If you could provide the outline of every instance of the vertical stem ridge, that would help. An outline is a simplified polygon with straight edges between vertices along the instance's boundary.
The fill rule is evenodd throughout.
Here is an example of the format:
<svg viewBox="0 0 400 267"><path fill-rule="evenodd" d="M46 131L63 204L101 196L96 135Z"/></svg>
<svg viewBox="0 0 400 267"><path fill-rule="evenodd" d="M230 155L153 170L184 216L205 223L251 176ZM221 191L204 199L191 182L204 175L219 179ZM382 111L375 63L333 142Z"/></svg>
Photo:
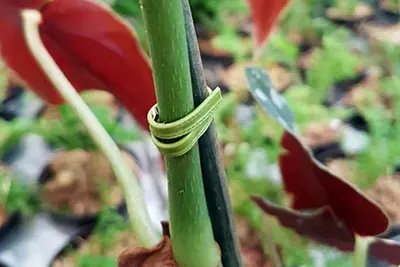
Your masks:
<svg viewBox="0 0 400 267"><path fill-rule="evenodd" d="M218 243L221 249L222 264L226 267L242 267L242 262L234 222L233 213L229 196L226 175L223 164L214 123L212 123L206 133L200 138L199 143L201 164L205 194L215 239ZM197 106L205 100L208 95L207 86L203 74L203 70L197 38L192 18L189 2L188 0L182 0L183 5L186 29L186 36L188 44L188 50L193 91L193 97L195 106Z"/></svg>

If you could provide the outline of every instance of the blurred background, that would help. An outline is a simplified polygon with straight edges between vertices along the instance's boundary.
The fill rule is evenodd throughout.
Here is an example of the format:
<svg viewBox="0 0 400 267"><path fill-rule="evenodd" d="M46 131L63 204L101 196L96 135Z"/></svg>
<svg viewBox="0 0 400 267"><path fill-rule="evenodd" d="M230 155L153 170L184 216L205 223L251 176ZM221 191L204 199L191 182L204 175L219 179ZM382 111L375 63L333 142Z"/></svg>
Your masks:
<svg viewBox="0 0 400 267"><path fill-rule="evenodd" d="M400 77L400 0L292 0L279 18L267 43L256 55L254 51L253 27L249 8L245 0L190 0L208 86L222 88L225 100L215 118L230 189L245 267L277 267L272 259L278 254L283 267L323 267L352 266L351 253L343 253L329 247L316 244L279 225L277 221L267 216L249 199L249 195L259 195L277 204L286 205L291 201L283 192L280 170L277 161L282 150L280 146L281 127L266 115L250 94L243 69L249 65L264 68L269 74L274 87L282 94L295 114L303 144L309 147L315 158L330 169L333 173L358 186L368 196L381 205L395 226L388 237L396 239L399 234L396 227L400 222ZM135 237L130 231L122 192L109 164L68 105L55 106L47 105L30 91L18 77L2 63L0 69L0 165L0 265L10 267L107 267L116 266L117 257L123 248L135 245ZM167 218L167 194L163 163L147 135L110 93L92 90L81 95L107 131L121 147L128 163L135 172L144 191L151 218L155 225ZM103 0L134 27L143 49L147 51L146 38L138 1L126 0ZM391 266L372 258L369 267Z"/></svg>

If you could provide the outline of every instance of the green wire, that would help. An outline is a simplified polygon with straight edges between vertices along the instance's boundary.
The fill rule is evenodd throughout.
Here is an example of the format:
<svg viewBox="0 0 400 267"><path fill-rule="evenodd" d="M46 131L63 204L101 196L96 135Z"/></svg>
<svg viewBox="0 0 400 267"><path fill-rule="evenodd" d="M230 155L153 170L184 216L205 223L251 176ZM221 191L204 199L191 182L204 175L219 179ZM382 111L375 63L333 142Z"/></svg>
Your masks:
<svg viewBox="0 0 400 267"><path fill-rule="evenodd" d="M174 122L168 123L157 122L158 116L157 104L148 112L148 121L150 125L150 128L153 141L161 153L167 156L176 157L186 154L196 143L201 136L205 133L213 119L213 115L216 110L222 103L222 96L220 88L217 88L213 91L209 88L210 96L194 110L186 116Z"/></svg>

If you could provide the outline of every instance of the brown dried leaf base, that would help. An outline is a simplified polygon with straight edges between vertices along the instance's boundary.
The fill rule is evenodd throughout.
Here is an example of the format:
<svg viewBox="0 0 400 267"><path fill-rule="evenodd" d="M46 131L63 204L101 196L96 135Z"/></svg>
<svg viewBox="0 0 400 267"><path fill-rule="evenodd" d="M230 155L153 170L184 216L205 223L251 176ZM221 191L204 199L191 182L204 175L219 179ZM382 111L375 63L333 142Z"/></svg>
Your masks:
<svg viewBox="0 0 400 267"><path fill-rule="evenodd" d="M119 256L118 261L118 267L179 267L174 258L168 223L164 222L162 224L164 236L162 241L153 247L152 248L134 247L128 248L123 251ZM217 246L219 250L219 246L217 245Z"/></svg>
<svg viewBox="0 0 400 267"><path fill-rule="evenodd" d="M7 221L8 216L3 206L1 204L0 206L0 228L1 228L3 224Z"/></svg>
<svg viewBox="0 0 400 267"><path fill-rule="evenodd" d="M174 259L173 254L171 241L168 236L164 235L163 240L158 244L152 248L149 249L141 247L129 248L124 250L120 255L118 259L118 267L178 267Z"/></svg>

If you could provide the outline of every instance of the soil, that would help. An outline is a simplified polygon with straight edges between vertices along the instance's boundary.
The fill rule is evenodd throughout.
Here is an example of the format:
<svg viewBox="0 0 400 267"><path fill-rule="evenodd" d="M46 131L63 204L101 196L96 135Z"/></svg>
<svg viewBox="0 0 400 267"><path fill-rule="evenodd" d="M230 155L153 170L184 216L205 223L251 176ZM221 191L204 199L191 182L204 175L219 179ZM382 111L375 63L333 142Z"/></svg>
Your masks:
<svg viewBox="0 0 400 267"><path fill-rule="evenodd" d="M299 57L298 62L299 67L306 70L310 68L312 65L313 58L318 49L317 49L313 47L307 51L301 53Z"/></svg>
<svg viewBox="0 0 400 267"><path fill-rule="evenodd" d="M387 0L382 0L381 3L380 7L383 9L396 14L400 14L400 9L398 3L394 3L393 1Z"/></svg>
<svg viewBox="0 0 400 267"><path fill-rule="evenodd" d="M117 206L122 203L123 197L123 193L108 161L100 152L91 152L80 150L74 150L58 153L52 160L49 165L50 178L45 182L41 191L41 196L47 206L56 211L66 211L73 215L79 216L96 214L102 209L104 205L111 206ZM129 165L137 173L137 167L133 159L127 153L123 153ZM107 195L103 196L105 191L107 191Z"/></svg>
<svg viewBox="0 0 400 267"><path fill-rule="evenodd" d="M335 175L353 183L356 183L357 181L356 173L352 166L353 165L351 160L345 159L334 159L327 162L327 166L330 171Z"/></svg>
<svg viewBox="0 0 400 267"><path fill-rule="evenodd" d="M87 240L82 240L78 249L76 252L63 255L57 258L52 265L52 267L72 267L76 266L76 255L88 254L93 255L98 255L116 257L125 249L137 245L137 243L132 233L128 231L117 233L116 241L107 249L101 248L95 237L97 236L93 236ZM245 219L241 218L237 218L236 223L238 236L240 244L244 267L272 267L272 266L265 254L260 237L256 232L251 229Z"/></svg>
<svg viewBox="0 0 400 267"><path fill-rule="evenodd" d="M238 217L237 216L236 221L237 234L239 239L244 267L273 267L269 260L265 254L260 235L250 228L248 224L245 219Z"/></svg>
<svg viewBox="0 0 400 267"><path fill-rule="evenodd" d="M110 111L110 115L115 118L117 117L119 109L118 104L113 95L105 91L95 90L87 91L81 94L86 102L90 105L99 105L107 107ZM51 120L52 119L60 119L60 115L57 106L49 105L43 110L40 116L43 118Z"/></svg>
<svg viewBox="0 0 400 267"><path fill-rule="evenodd" d="M253 64L245 62L246 63L235 64L230 67L221 75L221 79L222 83L238 94L240 100L244 100L248 99L249 94L248 85L244 70L246 66L250 66ZM290 71L286 68L280 64L271 64L265 68L267 70L272 82L273 86L280 92L282 92L290 86L294 82L293 77Z"/></svg>
<svg viewBox="0 0 400 267"><path fill-rule="evenodd" d="M223 22L227 25L229 25L233 28L238 29L240 33L247 36L252 34L252 28L253 28L252 24L252 20L250 16L248 14L244 13L232 13L228 15L227 14L225 21Z"/></svg>
<svg viewBox="0 0 400 267"><path fill-rule="evenodd" d="M381 72L377 67L372 66L367 70L367 74L365 79L359 83L353 86L345 93L343 97L338 103L345 106L357 108L357 105L362 104L366 104L366 101L373 101L374 106L375 105L382 101L381 100L378 93L380 84ZM374 96L374 99L370 98L372 92Z"/></svg>
<svg viewBox="0 0 400 267"><path fill-rule="evenodd" d="M400 222L400 174L390 176L384 176L379 178L371 189L367 191L367 194L379 204L380 204L385 212L386 212L390 219L392 224L399 224Z"/></svg>
<svg viewBox="0 0 400 267"><path fill-rule="evenodd" d="M360 27L361 32L362 32L367 35L370 39L380 41L389 41L393 43L393 44L400 45L400 23L384 25L377 23L371 22L365 23L363 23Z"/></svg>
<svg viewBox="0 0 400 267"><path fill-rule="evenodd" d="M361 20L365 18L367 18L373 15L374 13L374 8L370 5L366 3L362 3L358 4L353 14L347 14L338 8L334 7L328 8L327 11L327 16L332 19L336 20L355 21Z"/></svg>
<svg viewBox="0 0 400 267"><path fill-rule="evenodd" d="M78 250L74 253L70 253L60 256L53 262L52 267L73 267L77 266L76 259L76 255L96 255L110 257L117 257L125 248L136 246L137 242L132 233L128 231L125 231L118 233L112 245L106 249L101 247L96 239L96 236L93 236L86 241L82 240Z"/></svg>
<svg viewBox="0 0 400 267"><path fill-rule="evenodd" d="M3 206L1 204L0 207L0 229L6 221L8 217L8 216Z"/></svg>
<svg viewBox="0 0 400 267"><path fill-rule="evenodd" d="M314 123L316 124L311 124L305 128L300 138L304 145L305 145L309 147L314 147L323 146L332 143L337 142L339 138L339 133L337 128L332 126L333 125L328 124Z"/></svg>
<svg viewBox="0 0 400 267"><path fill-rule="evenodd" d="M199 47L201 52L207 54L217 57L231 57L232 55L232 54L229 50L225 50L217 48L212 44L212 38L211 40L207 40L201 39L203 40L199 40Z"/></svg>

